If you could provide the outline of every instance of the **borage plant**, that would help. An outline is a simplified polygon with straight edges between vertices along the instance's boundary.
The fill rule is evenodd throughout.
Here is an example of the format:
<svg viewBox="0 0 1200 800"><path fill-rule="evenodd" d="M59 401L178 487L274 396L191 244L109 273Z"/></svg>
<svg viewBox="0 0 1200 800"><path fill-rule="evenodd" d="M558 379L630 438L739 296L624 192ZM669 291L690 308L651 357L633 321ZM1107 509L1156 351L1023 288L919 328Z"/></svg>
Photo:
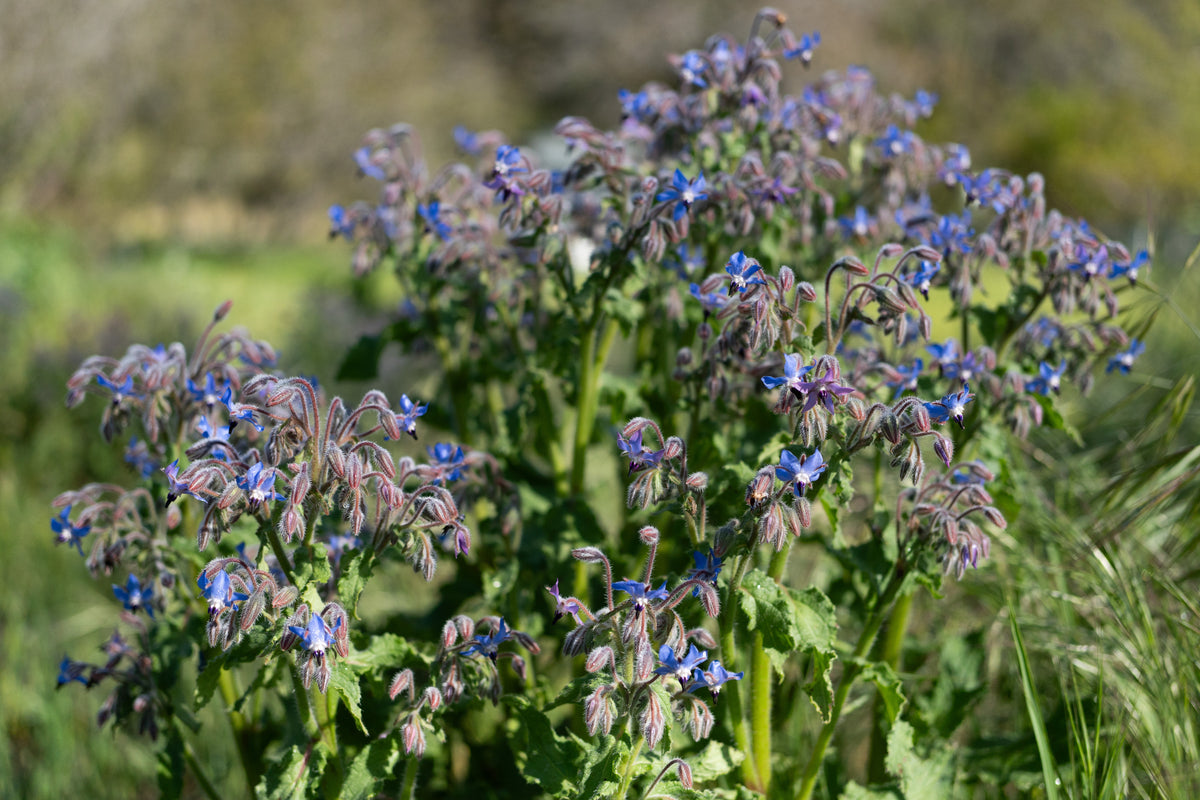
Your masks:
<svg viewBox="0 0 1200 800"><path fill-rule="evenodd" d="M361 174L382 184L378 201L331 207L332 234L351 243L356 275L389 264L406 297L395 322L356 345L342 366L342 378L372 378L389 342L406 349L406 368L436 367L422 403L369 391L357 407L324 398L311 380L276 375L267 348L237 332L184 348L133 348L124 359L90 359L71 382L73 400L92 390L108 397L104 429L110 439L136 421L143 430L130 458L151 487L92 486L61 496L54 528L64 543L91 544L90 569L131 576L116 592L130 633L115 634L104 666L65 660L60 681L114 686L101 717L135 718L149 733L170 720L165 760L192 758L185 731L218 687L241 745L248 780L264 795L411 793L422 763L435 786L468 791L487 760L453 748L465 717L448 709L502 702L508 720L487 719L480 747L508 747L521 776L551 796L727 796L733 788L808 799L822 780L832 797L853 783L828 754L856 692L875 691L865 778L908 791L916 775L949 797L974 769L942 747L961 721L960 711L913 703L898 668L917 587L940 597L943 579L979 567L1013 512L1010 448L1044 423L1070 433L1054 399L1069 384L1086 392L1098 367L1126 374L1143 349L1120 309L1148 258L1047 207L1042 178L973 167L966 146L928 144L912 129L934 110L935 95L882 96L866 69L827 73L794 96L781 90L788 61L808 67L821 37L789 32L779 11L765 9L743 43L722 35L672 60L679 83L621 92L622 125L610 132L573 117L556 127L567 151L562 169L494 132L455 131L459 147L476 162L429 171L410 126L372 131L354 157ZM455 553L455 578L435 589L450 619L433 642L394 622L358 620L357 603L381 565L401 558L432 579L440 550ZM429 447L427 460L393 456L389 441L416 434L418 416L460 444ZM195 647L204 655L194 704L179 689ZM295 699L295 714L265 700L282 692Z"/></svg>

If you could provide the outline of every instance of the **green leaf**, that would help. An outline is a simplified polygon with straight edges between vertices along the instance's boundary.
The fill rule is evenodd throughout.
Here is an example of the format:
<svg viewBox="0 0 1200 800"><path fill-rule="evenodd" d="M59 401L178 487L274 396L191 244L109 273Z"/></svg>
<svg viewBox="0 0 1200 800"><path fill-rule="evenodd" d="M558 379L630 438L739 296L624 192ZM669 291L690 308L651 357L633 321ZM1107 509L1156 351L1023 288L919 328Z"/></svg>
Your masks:
<svg viewBox="0 0 1200 800"><path fill-rule="evenodd" d="M381 633L371 637L369 644L365 649L351 651L344 663L352 666L358 672L381 668L428 667L432 660L413 647L407 639L391 633Z"/></svg>
<svg viewBox="0 0 1200 800"><path fill-rule="evenodd" d="M944 750L931 759L922 758L915 750L913 740L914 728L905 720L896 720L888 736L888 751L884 765L889 773L899 778L904 800L941 800L954 796L954 771L949 751Z"/></svg>
<svg viewBox="0 0 1200 800"><path fill-rule="evenodd" d="M1049 396L1034 393L1031 397L1043 408L1043 423L1050 428L1063 431L1080 447L1084 446L1084 442L1078 430L1065 419L1055 406L1053 399Z"/></svg>
<svg viewBox="0 0 1200 800"><path fill-rule="evenodd" d="M182 796L183 778L185 773L184 750L184 743L177 727L170 726L165 745L158 753L156 771L157 783L161 798L178 798Z"/></svg>
<svg viewBox="0 0 1200 800"><path fill-rule="evenodd" d="M840 800L904 800L898 789L871 789L861 786L851 780L845 787L840 796Z"/></svg>
<svg viewBox="0 0 1200 800"><path fill-rule="evenodd" d="M762 632L764 645L775 669L780 672L790 654L797 651L809 654L813 660L814 676L804 687L823 718L828 720L832 703L831 668L835 657L834 645L837 627L835 606L819 589L812 587L800 592L782 587L759 569L745 575L741 597L741 607L746 616L748 629Z"/></svg>
<svg viewBox="0 0 1200 800"><path fill-rule="evenodd" d="M1017 609L1013 599L1009 598L1008 605L1010 628L1016 650L1016 655L1026 707L1034 734L1040 759L1046 796L1050 800L1058 800L1058 779L1054 757L1041 707L1041 702L1032 675L1032 670L1016 616Z"/></svg>
<svg viewBox="0 0 1200 800"><path fill-rule="evenodd" d="M907 701L903 693L903 684L891 665L885 662L870 662L860 661L863 665L860 677L874 683L884 704L888 723L894 723Z"/></svg>
<svg viewBox="0 0 1200 800"><path fill-rule="evenodd" d="M483 569L482 574L482 583L484 604L489 607L499 606L510 594L518 581L520 562L515 558L502 561L498 569Z"/></svg>
<svg viewBox="0 0 1200 800"><path fill-rule="evenodd" d="M732 772L743 762L746 757L744 753L731 745L709 740L702 751L698 755L690 756L687 760L692 769L694 781L699 784L703 784L715 781Z"/></svg>
<svg viewBox="0 0 1200 800"><path fill-rule="evenodd" d="M349 767L339 795L340 800L367 800L375 796L380 784L385 780L391 777L400 753L396 737L397 733L385 738L373 740L356 755Z"/></svg>
<svg viewBox="0 0 1200 800"><path fill-rule="evenodd" d="M310 768L306 752L297 746L292 746L271 763L256 788L256 796L262 800L293 800L303 797L307 787L307 776L311 774L320 774Z"/></svg>
<svg viewBox="0 0 1200 800"><path fill-rule="evenodd" d="M326 546L322 543L317 543L312 546L303 546L296 549L293 558L295 568L294 572L297 584L302 590L311 584L322 585L328 582L332 577L331 565L328 558ZM311 610L315 613L319 613L320 609L314 606Z"/></svg>
<svg viewBox="0 0 1200 800"><path fill-rule="evenodd" d="M337 692L342 702L355 720L357 726L364 735L369 735L362 719L361 702L361 691L357 675L350 665L338 660L331 663L331 673L329 689Z"/></svg>
<svg viewBox="0 0 1200 800"><path fill-rule="evenodd" d="M370 548L357 550L351 554L343 557L341 563L341 574L337 583L338 596L341 603L351 617L357 619L357 605L363 590L373 571L374 561L374 554Z"/></svg>
<svg viewBox="0 0 1200 800"><path fill-rule="evenodd" d="M389 340L381 335L364 335L350 348L339 367L336 377L337 381L362 381L375 379L378 375L378 363L383 350Z"/></svg>
<svg viewBox="0 0 1200 800"><path fill-rule="evenodd" d="M526 779L539 785L550 796L563 798L585 796L579 789L583 762L593 743L583 741L573 735L559 736L554 732L546 715L534 707L527 698L509 695L503 700L516 714L508 723L509 740L517 766Z"/></svg>

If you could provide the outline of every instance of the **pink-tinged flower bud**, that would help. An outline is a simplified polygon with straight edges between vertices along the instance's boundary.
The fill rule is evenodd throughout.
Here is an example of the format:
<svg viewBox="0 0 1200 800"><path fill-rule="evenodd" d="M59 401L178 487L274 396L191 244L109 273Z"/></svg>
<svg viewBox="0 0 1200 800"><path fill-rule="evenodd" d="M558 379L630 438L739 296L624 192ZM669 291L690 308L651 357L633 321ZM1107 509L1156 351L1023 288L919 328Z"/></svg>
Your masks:
<svg viewBox="0 0 1200 800"><path fill-rule="evenodd" d="M294 586L289 585L281 589L274 594L271 605L273 609L279 609L291 604L299 597L299 590Z"/></svg>
<svg viewBox="0 0 1200 800"><path fill-rule="evenodd" d="M698 493L702 493L706 490L708 483L708 477L706 473L702 472L694 472L689 474L685 482L686 486L691 490Z"/></svg>
<svg viewBox="0 0 1200 800"><path fill-rule="evenodd" d="M232 298L220 304L215 310L213 316L213 322L218 322L224 319L231 309L233 304Z"/></svg>
<svg viewBox="0 0 1200 800"><path fill-rule="evenodd" d="M882 286L876 286L873 291L875 299L883 308L901 315L908 310L908 306L895 291L890 288Z"/></svg>
<svg viewBox="0 0 1200 800"><path fill-rule="evenodd" d="M696 587L699 592L699 598L703 608L710 618L716 618L720 612L720 602L718 594L714 587L711 584L705 583Z"/></svg>
<svg viewBox="0 0 1200 800"><path fill-rule="evenodd" d="M388 693L389 699L394 700L402 692L408 691L410 701L414 698L413 675L412 670L407 668L398 672L394 677L389 687Z"/></svg>
<svg viewBox="0 0 1200 800"><path fill-rule="evenodd" d="M628 439L632 437L636 434L653 425L653 423L650 419L643 417L634 417L627 423L622 430L622 437Z"/></svg>
<svg viewBox="0 0 1200 800"><path fill-rule="evenodd" d="M517 644L530 653L536 655L540 653L540 645L530 636L526 632L514 630L510 632L511 637Z"/></svg>
<svg viewBox="0 0 1200 800"><path fill-rule="evenodd" d="M320 659L315 671L315 675L318 689L322 694L326 693L331 676L331 670L328 659ZM309 663L317 662L317 659L312 658Z"/></svg>
<svg viewBox="0 0 1200 800"><path fill-rule="evenodd" d="M871 270L856 257L849 255L841 258L836 261L832 268L836 268L840 267L853 274L862 275L869 275Z"/></svg>
<svg viewBox="0 0 1200 800"><path fill-rule="evenodd" d="M182 512L178 504L173 504L167 508L166 521L168 530L173 530L178 527L182 520Z"/></svg>
<svg viewBox="0 0 1200 800"><path fill-rule="evenodd" d="M920 245L910 251L912 253L922 260L940 264L944 257L940 251L927 245Z"/></svg>
<svg viewBox="0 0 1200 800"><path fill-rule="evenodd" d="M294 537L298 536L304 529L304 519L295 506L289 503L284 509L280 517L279 528L280 534L286 543L290 543Z"/></svg>
<svg viewBox="0 0 1200 800"><path fill-rule="evenodd" d="M670 460L676 459L680 457L684 451L684 443L678 436L672 436L667 438L664 443L663 454L665 459Z"/></svg>
<svg viewBox="0 0 1200 800"><path fill-rule="evenodd" d="M775 476L773 467L765 467L757 472L754 478L747 487L746 496L746 504L753 509L758 508L771 494L774 487Z"/></svg>
<svg viewBox="0 0 1200 800"><path fill-rule="evenodd" d="M948 543L952 545L956 544L960 534L958 522L952 515L946 514L943 520L943 532Z"/></svg>
<svg viewBox="0 0 1200 800"><path fill-rule="evenodd" d="M402 739L405 752L418 758L423 756L426 746L426 740L424 732L416 716L412 715L402 728Z"/></svg>
<svg viewBox="0 0 1200 800"><path fill-rule="evenodd" d="M690 789L694 788L692 769L685 761L679 758L676 763L678 778L682 786L686 789Z"/></svg>
<svg viewBox="0 0 1200 800"><path fill-rule="evenodd" d="M689 641L694 641L707 650L711 650L718 647L717 641L709 631L703 628L696 628L686 631L683 638Z"/></svg>
<svg viewBox="0 0 1200 800"><path fill-rule="evenodd" d="M698 698L692 696L690 711L686 727L696 741L707 738L710 734L714 724L714 718L707 704Z"/></svg>
<svg viewBox="0 0 1200 800"><path fill-rule="evenodd" d="M935 431L934 435L934 451L947 467L950 466L953 459L954 449L953 441Z"/></svg>
<svg viewBox="0 0 1200 800"><path fill-rule="evenodd" d="M651 525L648 525L641 528L638 532L639 538L642 543L648 546L656 545L659 541L659 532L657 528Z"/></svg>
<svg viewBox="0 0 1200 800"><path fill-rule="evenodd" d="M614 656L611 647L605 645L595 648L589 653L585 663L585 670L590 673L595 673L610 665L615 666Z"/></svg>
<svg viewBox="0 0 1200 800"><path fill-rule="evenodd" d="M807 302L815 302L817 298L817 293L814 286L807 281L801 281L797 284L796 295L800 300Z"/></svg>
<svg viewBox="0 0 1200 800"><path fill-rule="evenodd" d="M442 629L441 640L441 646L443 650L448 650L458 641L458 631L452 619L445 623Z"/></svg>
<svg viewBox="0 0 1200 800"><path fill-rule="evenodd" d="M687 347L681 347L677 353L675 361L677 367L685 367L689 365L693 362L694 356L692 350Z"/></svg>
<svg viewBox="0 0 1200 800"><path fill-rule="evenodd" d="M426 689L423 695L424 701L432 711L436 711L442 704L443 699L440 691L435 687L430 686Z"/></svg>
<svg viewBox="0 0 1200 800"><path fill-rule="evenodd" d="M564 638L563 645L563 654L572 657L583 653L591 639L591 625L580 625L568 632Z"/></svg>
<svg viewBox="0 0 1200 800"><path fill-rule="evenodd" d="M793 503L793 507L796 512L798 521L801 527L805 529L812 527L812 508L811 503L806 497L802 496L794 499Z"/></svg>
<svg viewBox="0 0 1200 800"><path fill-rule="evenodd" d="M1007 529L1007 521L1001 512L996 508L992 506L985 506L982 511L986 519L998 528Z"/></svg>
<svg viewBox="0 0 1200 800"><path fill-rule="evenodd" d="M579 548L572 549L572 556L576 559L586 563L608 562L602 551L595 547L588 546Z"/></svg>
<svg viewBox="0 0 1200 800"><path fill-rule="evenodd" d="M636 682L643 682L649 680L654 670L657 658L644 631L639 631L634 650L634 678ZM636 615L640 621L644 621L646 615Z"/></svg>
<svg viewBox="0 0 1200 800"><path fill-rule="evenodd" d="M614 709L608 695L613 687L606 685L598 688L585 699L584 709L585 724L590 735L594 736L598 731L607 735L611 729L614 719Z"/></svg>
<svg viewBox="0 0 1200 800"><path fill-rule="evenodd" d="M265 587L253 593L245 603L241 611L241 615L239 621L239 629L244 632L249 630L252 627L264 610L266 605L266 589Z"/></svg>
<svg viewBox="0 0 1200 800"><path fill-rule="evenodd" d="M931 431L931 418L928 410L924 404L916 404L911 407L911 414L914 432L925 433Z"/></svg>
<svg viewBox="0 0 1200 800"><path fill-rule="evenodd" d="M647 694L646 702L639 719L639 726L648 747L653 750L661 739L664 733L666 721L661 702L656 694L652 692Z"/></svg>

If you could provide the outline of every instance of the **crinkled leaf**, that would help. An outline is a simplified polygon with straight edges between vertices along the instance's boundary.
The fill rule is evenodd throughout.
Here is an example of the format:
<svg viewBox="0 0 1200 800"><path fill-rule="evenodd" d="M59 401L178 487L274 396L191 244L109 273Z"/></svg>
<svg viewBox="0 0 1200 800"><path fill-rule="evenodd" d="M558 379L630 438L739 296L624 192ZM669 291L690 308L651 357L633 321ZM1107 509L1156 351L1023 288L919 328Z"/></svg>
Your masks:
<svg viewBox="0 0 1200 800"><path fill-rule="evenodd" d="M351 666L336 659L331 665L330 683L327 691L336 691L340 697L343 704L350 713L360 730L365 736L368 732L362 720L361 701L361 691L357 675Z"/></svg>
<svg viewBox="0 0 1200 800"><path fill-rule="evenodd" d="M913 740L914 728L905 720L896 720L887 738L888 748L885 765L889 773L899 778L901 789L906 800L941 800L954 796L954 772L949 751L942 750L932 758L922 758L915 750Z"/></svg>
<svg viewBox="0 0 1200 800"><path fill-rule="evenodd" d="M531 704L527 698L511 695L505 697L505 702L516 714L508 722L509 740L517 766L528 781L538 784L550 797L567 797L586 796L578 790L586 757L593 743L584 741L573 735L561 736L555 733L546 715Z"/></svg>
<svg viewBox="0 0 1200 800"><path fill-rule="evenodd" d="M297 586L304 587L308 584L324 585L332 578L332 569L328 558L326 546L322 543L316 543L312 546L303 546L296 549L293 556L294 570Z"/></svg>
<svg viewBox="0 0 1200 800"><path fill-rule="evenodd" d="M732 772L744 761L745 757L744 753L731 745L715 741L709 740L702 751L697 755L690 756L687 760L692 769L694 781L699 784L703 784L715 781Z"/></svg>
<svg viewBox="0 0 1200 800"><path fill-rule="evenodd" d="M814 706L821 716L822 722L827 723L831 718L833 698L831 675L832 666L835 656L831 654L817 651L813 651L811 655L813 664L813 676L803 687Z"/></svg>
<svg viewBox="0 0 1200 800"><path fill-rule="evenodd" d="M903 693L903 686L902 682L891 665L885 662L873 662L859 661L864 666L859 677L874 683L884 704L888 722L893 724L908 700Z"/></svg>
<svg viewBox="0 0 1200 800"><path fill-rule="evenodd" d="M309 776L320 775L325 761L324 750L320 748L313 748L309 751L293 745L289 750L285 751L272 761L256 787L256 796L262 800L294 800L304 797L307 789Z"/></svg>
<svg viewBox="0 0 1200 800"><path fill-rule="evenodd" d="M366 800L376 796L376 792L382 782L392 776L400 753L397 738L398 734L395 733L382 739L373 740L356 755L348 769L339 796L343 800Z"/></svg>
<svg viewBox="0 0 1200 800"><path fill-rule="evenodd" d="M341 562L341 573L337 584L338 596L341 603L351 617L357 619L357 605L363 590L373 571L374 561L373 550L366 548L343 555Z"/></svg>

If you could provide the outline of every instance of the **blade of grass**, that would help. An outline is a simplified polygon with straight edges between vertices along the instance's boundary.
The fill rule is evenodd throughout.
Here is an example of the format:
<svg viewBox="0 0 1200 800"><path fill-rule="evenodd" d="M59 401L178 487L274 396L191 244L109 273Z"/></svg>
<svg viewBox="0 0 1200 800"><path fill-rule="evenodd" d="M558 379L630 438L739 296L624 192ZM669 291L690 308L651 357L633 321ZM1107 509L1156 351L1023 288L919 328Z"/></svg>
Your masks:
<svg viewBox="0 0 1200 800"><path fill-rule="evenodd" d="M1017 620L1017 610L1011 596L1008 602L1010 628L1017 653L1017 659L1025 702L1036 741L1045 782L1045 791L1047 800L1059 800L1059 781L1036 687L1033 680L1031 667Z"/></svg>

